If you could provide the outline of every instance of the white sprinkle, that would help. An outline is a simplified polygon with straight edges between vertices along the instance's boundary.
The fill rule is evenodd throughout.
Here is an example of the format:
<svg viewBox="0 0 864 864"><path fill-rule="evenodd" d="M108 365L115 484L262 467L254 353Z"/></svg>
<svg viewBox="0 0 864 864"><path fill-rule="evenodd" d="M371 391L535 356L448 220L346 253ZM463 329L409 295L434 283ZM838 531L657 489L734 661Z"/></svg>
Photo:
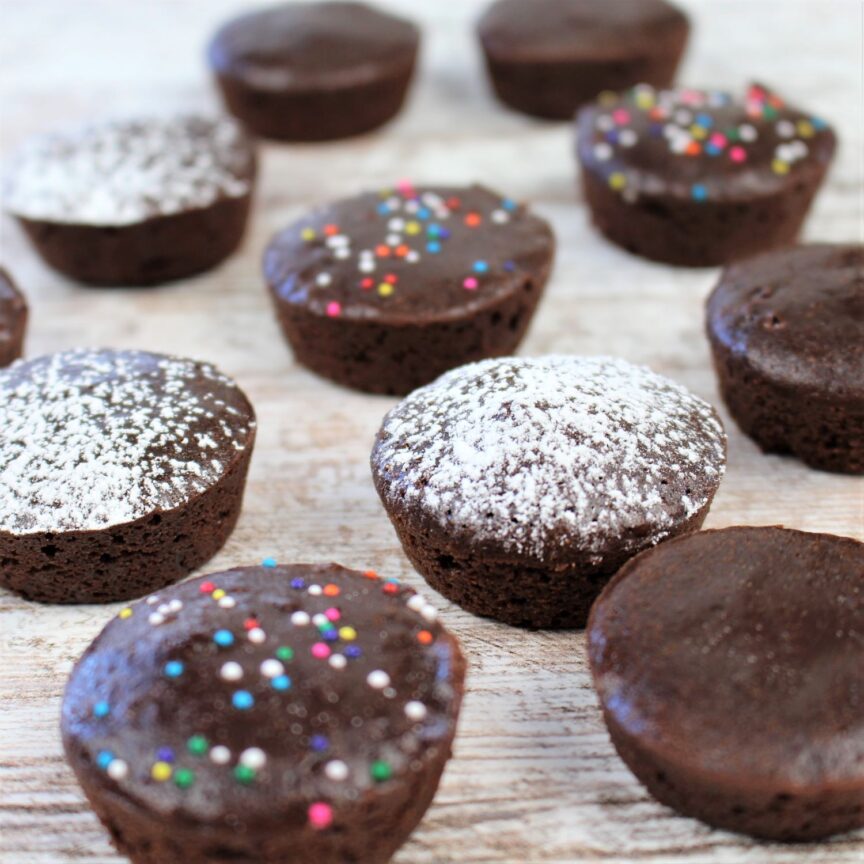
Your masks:
<svg viewBox="0 0 864 864"><path fill-rule="evenodd" d="M128 765L124 760L114 758L108 766L107 771L108 776L115 780L120 780L125 779L128 775Z"/></svg>
<svg viewBox="0 0 864 864"><path fill-rule="evenodd" d="M338 654L332 654L329 658L328 662L331 667L335 669L340 670L345 668L347 664L347 660L344 655Z"/></svg>
<svg viewBox="0 0 864 864"><path fill-rule="evenodd" d="M412 700L405 704L404 709L406 716L413 721L422 721L426 717L428 712L426 706L421 702Z"/></svg>
<svg viewBox="0 0 864 864"><path fill-rule="evenodd" d="M420 254L415 250L410 250L405 256L404 260L409 263L415 263L420 260Z"/></svg>
<svg viewBox="0 0 864 864"><path fill-rule="evenodd" d="M256 627L249 630L247 636L250 642L257 644L263 643L266 639L266 634L263 629Z"/></svg>
<svg viewBox="0 0 864 864"><path fill-rule="evenodd" d="M256 770L260 770L267 762L267 758L264 751L256 747L252 747L242 751L239 757L239 763L246 767Z"/></svg>
<svg viewBox="0 0 864 864"><path fill-rule="evenodd" d="M304 611L300 610L293 613L292 614L290 619L292 624L300 627L308 625L310 622L310 616Z"/></svg>
<svg viewBox="0 0 864 864"><path fill-rule="evenodd" d="M312 619L312 623L317 627L321 627L326 625L329 623L329 619L327 617L324 613L316 613Z"/></svg>
<svg viewBox="0 0 864 864"><path fill-rule="evenodd" d="M308 591L309 595L314 596L320 596L323 590L321 586L317 584L313 584L308 587Z"/></svg>
<svg viewBox="0 0 864 864"><path fill-rule="evenodd" d="M435 607L430 604L426 604L421 610L421 614L424 619L430 622L434 622L438 616L438 611Z"/></svg>
<svg viewBox="0 0 864 864"><path fill-rule="evenodd" d="M622 147L628 148L634 146L638 140L638 135L633 129L625 129L620 132L619 138L619 142Z"/></svg>
<svg viewBox="0 0 864 864"><path fill-rule="evenodd" d="M324 771L327 778L335 782L341 782L347 779L349 772L348 766L342 760L332 760L326 764Z"/></svg>
<svg viewBox="0 0 864 864"><path fill-rule="evenodd" d="M494 223L499 224L507 224L510 220L510 215L506 210L500 209L496 209L492 211L491 218Z"/></svg>
<svg viewBox="0 0 864 864"><path fill-rule="evenodd" d="M413 611L420 612L426 604L427 602L423 596L419 594L414 594L407 600L406 606Z"/></svg>
<svg viewBox="0 0 864 864"><path fill-rule="evenodd" d="M228 609L236 607L236 602L232 596L226 595L219 600L218 604L221 608Z"/></svg>
<svg viewBox="0 0 864 864"><path fill-rule="evenodd" d="M758 133L755 127L750 124L744 124L739 127L739 135L742 141L750 143L756 140L758 136Z"/></svg>
<svg viewBox="0 0 864 864"><path fill-rule="evenodd" d="M231 758L231 751L226 747L222 745L216 745L209 751L209 758L216 764L227 764Z"/></svg>
<svg viewBox="0 0 864 864"><path fill-rule="evenodd" d="M385 689L390 683L390 678L388 674L381 670L376 670L369 673L367 680L368 685L374 689Z"/></svg>
<svg viewBox="0 0 864 864"><path fill-rule="evenodd" d="M151 625L156 626L163 624L165 621L165 616L158 612L154 612L149 615L148 620Z"/></svg>
<svg viewBox="0 0 864 864"><path fill-rule="evenodd" d="M273 659L268 659L263 661L260 667L261 674L268 678L274 678L284 673L284 665L279 660Z"/></svg>
<svg viewBox="0 0 864 864"><path fill-rule="evenodd" d="M613 150L611 145L606 142L600 142L595 144L593 150L595 158L601 161L607 161L613 156Z"/></svg>
<svg viewBox="0 0 864 864"><path fill-rule="evenodd" d="M317 285L324 287L329 286L332 282L332 277L329 273L323 272L317 275L315 280Z"/></svg>
<svg viewBox="0 0 864 864"><path fill-rule="evenodd" d="M243 678L243 668L238 662L232 661L228 661L223 664L220 670L220 676L223 680L230 681L237 681Z"/></svg>
<svg viewBox="0 0 864 864"><path fill-rule="evenodd" d="M790 121L786 119L783 119L778 121L775 128L779 137L784 138L790 138L794 136L796 130L794 124Z"/></svg>

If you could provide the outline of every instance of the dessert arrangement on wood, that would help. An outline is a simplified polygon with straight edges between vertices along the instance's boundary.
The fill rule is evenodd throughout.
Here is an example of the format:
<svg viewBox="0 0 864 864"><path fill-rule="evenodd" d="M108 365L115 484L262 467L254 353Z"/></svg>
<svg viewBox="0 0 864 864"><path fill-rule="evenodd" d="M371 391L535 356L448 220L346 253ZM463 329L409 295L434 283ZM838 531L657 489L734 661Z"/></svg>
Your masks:
<svg viewBox="0 0 864 864"><path fill-rule="evenodd" d="M316 384L405 398L382 406L366 484L376 490L405 556L433 590L469 613L526 630L582 630L599 707L617 754L657 801L711 826L769 840L814 841L864 826L864 545L851 537L751 524L700 531L733 456L718 410L675 380L618 357L573 354L515 357L568 240L527 204L487 187L480 178L457 186L407 181L318 204L257 249L273 308L295 362L322 377ZM425 816L451 754L474 646L451 635L433 604L390 575L327 564L283 564L273 558L179 583L224 547L240 515L257 429L256 412L240 385L207 362L140 350L85 347L21 359L29 308L9 273L0 268L0 585L28 601L45 604L124 603L73 667L62 702L61 731L67 762L118 851L136 864L387 864ZM864 244L795 242L834 158L839 138L827 119L794 107L763 83L738 92L676 86L676 71L691 32L688 15L662 0L498 0L477 21L476 32L496 97L521 113L575 123L580 184L589 216L601 235L635 256L678 267L725 266L705 306L706 333L722 398L737 428L762 448L815 471L864 475ZM260 173L254 135L285 142L322 142L371 132L399 114L414 74L422 33L416 24L361 3L323 0L249 11L216 29L205 57L230 116L190 113L103 119L26 139L4 167L4 205L47 265L79 283L104 287L153 286L208 271L233 254L243 239Z"/></svg>

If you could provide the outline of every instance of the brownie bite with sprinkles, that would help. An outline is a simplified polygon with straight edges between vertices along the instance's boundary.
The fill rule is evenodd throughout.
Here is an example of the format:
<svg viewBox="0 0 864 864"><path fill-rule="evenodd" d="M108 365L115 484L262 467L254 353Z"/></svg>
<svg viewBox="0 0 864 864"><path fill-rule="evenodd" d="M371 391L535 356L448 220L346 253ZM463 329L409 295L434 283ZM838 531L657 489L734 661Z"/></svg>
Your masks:
<svg viewBox="0 0 864 864"><path fill-rule="evenodd" d="M139 596L188 574L215 554L228 538L238 518L256 431L254 410L240 387L209 364L149 352L78 349L13 364L0 375L0 584L32 600L63 603L115 601Z"/></svg>
<svg viewBox="0 0 864 864"><path fill-rule="evenodd" d="M634 254L683 267L718 265L794 242L837 148L835 134L822 118L795 108L765 86L753 84L741 97L724 92L685 88L659 91L642 84L627 92L602 94L594 105L582 109L578 117L578 158L581 168L583 190L597 228L612 241Z"/></svg>
<svg viewBox="0 0 864 864"><path fill-rule="evenodd" d="M178 115L104 120L27 139L13 156L3 181L4 208L18 220L42 258L54 269L82 283L104 286L141 286L166 282L210 269L233 252L243 238L257 169L250 139L231 118Z"/></svg>
<svg viewBox="0 0 864 864"><path fill-rule="evenodd" d="M428 809L451 751L462 696L465 665L457 642L437 620L436 610L414 591L392 580L334 565L282 565L266 558L262 566L240 568L186 582L123 609L93 642L73 669L62 705L62 734L67 757L89 800L119 850L137 864L212 864L228 860L261 864L385 864L402 844Z"/></svg>
<svg viewBox="0 0 864 864"><path fill-rule="evenodd" d="M375 393L404 394L456 366L477 359L512 353L524 336L553 264L555 241L550 225L518 203L484 187L416 187L405 182L393 190L358 195L315 210L273 238L264 256L264 270L281 326L298 362L319 374L350 387Z"/></svg>

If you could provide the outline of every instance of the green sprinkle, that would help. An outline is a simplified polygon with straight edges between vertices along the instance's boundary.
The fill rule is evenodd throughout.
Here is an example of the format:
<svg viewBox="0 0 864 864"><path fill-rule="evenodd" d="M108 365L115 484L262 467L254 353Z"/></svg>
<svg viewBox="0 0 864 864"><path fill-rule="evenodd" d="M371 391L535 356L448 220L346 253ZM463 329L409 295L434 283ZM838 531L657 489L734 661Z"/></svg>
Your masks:
<svg viewBox="0 0 864 864"><path fill-rule="evenodd" d="M256 773L254 769L246 765L240 764L235 767L234 772L235 779L244 784L248 784L254 781Z"/></svg>
<svg viewBox="0 0 864 864"><path fill-rule="evenodd" d="M392 768L387 762L378 760L372 763L370 770L371 777L377 782L383 782L389 780L392 776Z"/></svg>
<svg viewBox="0 0 864 864"><path fill-rule="evenodd" d="M187 740L187 747L190 753L197 756L205 755L207 753L209 746L207 739L202 735L195 734Z"/></svg>
<svg viewBox="0 0 864 864"><path fill-rule="evenodd" d="M294 657L294 651L292 648L285 646L280 646L276 651L276 656L279 660L284 661L291 661Z"/></svg>
<svg viewBox="0 0 864 864"><path fill-rule="evenodd" d="M194 772L187 768L180 768L174 772L173 778L176 786L182 789L186 789L192 786L195 779Z"/></svg>

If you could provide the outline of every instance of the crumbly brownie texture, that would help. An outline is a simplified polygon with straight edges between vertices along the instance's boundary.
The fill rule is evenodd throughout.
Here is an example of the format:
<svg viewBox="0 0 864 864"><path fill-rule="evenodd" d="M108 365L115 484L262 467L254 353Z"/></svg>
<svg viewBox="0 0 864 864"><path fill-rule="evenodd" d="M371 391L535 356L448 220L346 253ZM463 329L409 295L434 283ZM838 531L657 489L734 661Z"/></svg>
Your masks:
<svg viewBox="0 0 864 864"><path fill-rule="evenodd" d="M584 627L591 603L610 576L632 555L673 535L701 526L725 469L725 435L714 409L681 387L647 369L612 358L551 356L531 359L507 358L476 363L453 371L408 397L385 417L371 459L376 488L409 558L433 588L469 611L517 625L536 627Z"/></svg>
<svg viewBox="0 0 864 864"><path fill-rule="evenodd" d="M861 732L861 694L864 690L864 590L864 544L848 538L771 528L741 527L693 534L664 543L629 562L605 589L592 611L588 634L590 663L610 734L620 756L659 801L715 826L775 840L813 840L864 826L864 739Z"/></svg>
<svg viewBox="0 0 864 864"><path fill-rule="evenodd" d="M319 374L354 388L379 393L404 394L462 363L513 352L526 331L552 265L555 241L549 224L515 202L483 187L417 187L404 183L394 191L368 193L336 203L310 214L273 238L264 258L264 270L282 327L298 361Z"/></svg>
<svg viewBox="0 0 864 864"><path fill-rule="evenodd" d="M215 554L229 536L239 515L247 470L255 436L254 411L235 383L207 364L145 352L80 349L17 363L0 373L0 563L0 583L27 598L49 602L106 602L139 596L187 574Z"/></svg>
<svg viewBox="0 0 864 864"><path fill-rule="evenodd" d="M7 271L0 266L0 367L6 366L21 356L28 315L28 308L25 300Z"/></svg>
<svg viewBox="0 0 864 864"><path fill-rule="evenodd" d="M643 82L662 88L671 85L689 34L689 21L679 9L663 0L499 0L489 7L478 23L478 32L492 83L499 100L517 110L543 118L571 120L577 108L591 101L602 91L619 91Z"/></svg>
<svg viewBox="0 0 864 864"><path fill-rule="evenodd" d="M342 138L367 132L384 124L400 111L413 73L420 38L418 29L410 22L361 3L343 2L287 3L247 14L227 22L214 36L208 48L209 63L229 110L260 136L284 140L311 141Z"/></svg>
<svg viewBox="0 0 864 864"><path fill-rule="evenodd" d="M730 267L723 274L707 303L707 327L721 389L729 410L740 427L767 452L791 453L817 469L864 474L864 245L810 244L770 253Z"/></svg>
<svg viewBox="0 0 864 864"><path fill-rule="evenodd" d="M333 565L280 565L268 558L263 566L242 568L187 582L122 610L87 650L72 672L63 703L62 732L67 756L91 804L119 850L137 864L212 864L221 861L267 864L384 864L407 838L429 806L450 753L462 696L465 665L457 642L436 619L436 610L414 591L391 580Z"/></svg>
<svg viewBox="0 0 864 864"><path fill-rule="evenodd" d="M793 242L833 157L837 139L825 121L787 105L779 96L760 85L750 85L742 101L725 92L684 89L658 91L642 84L624 94L603 94L597 104L583 109L578 116L578 152L584 191L596 225L608 238L634 254L677 265L704 266L722 264Z"/></svg>
<svg viewBox="0 0 864 864"><path fill-rule="evenodd" d="M251 199L256 167L254 152L247 136L233 120L181 115L108 121L30 139L14 157L4 180L5 208L19 220L42 257L55 269L82 282L99 285L149 285L207 270L231 253L241 240Z"/></svg>

